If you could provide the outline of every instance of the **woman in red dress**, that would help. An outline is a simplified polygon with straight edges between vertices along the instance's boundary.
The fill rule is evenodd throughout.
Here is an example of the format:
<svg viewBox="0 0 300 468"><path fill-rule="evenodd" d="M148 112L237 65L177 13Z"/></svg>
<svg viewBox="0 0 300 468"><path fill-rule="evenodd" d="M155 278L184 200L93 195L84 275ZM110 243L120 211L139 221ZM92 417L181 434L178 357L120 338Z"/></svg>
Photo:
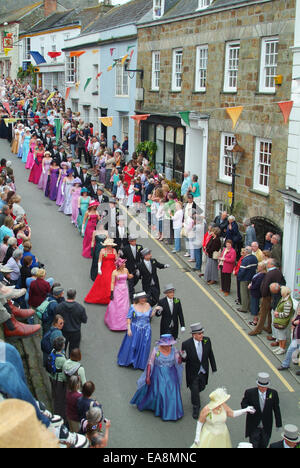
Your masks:
<svg viewBox="0 0 300 468"><path fill-rule="evenodd" d="M111 284L112 274L116 267L115 262L117 258L117 253L114 248L116 245L112 239L106 239L103 243L104 248L100 251L98 266L98 274L94 283L90 291L86 297L85 300L86 303L95 304L109 304L111 297Z"/></svg>
<svg viewBox="0 0 300 468"><path fill-rule="evenodd" d="M124 183L125 181L128 185L128 187L130 186L131 182L134 178L135 174L135 169L133 168L132 161L129 161L127 165L125 166L123 171L124 177Z"/></svg>
<svg viewBox="0 0 300 468"><path fill-rule="evenodd" d="M86 258L92 258L91 247L93 233L96 229L98 223L100 219L100 215L97 211L97 207L101 204L95 200L90 203L83 220L82 229L82 234L84 230L84 232L82 256ZM86 223L85 232L84 229Z"/></svg>
<svg viewBox="0 0 300 468"><path fill-rule="evenodd" d="M29 177L28 181L34 183L34 184L38 184L42 173L42 162L44 155L45 150L41 141L38 141L37 146L35 150L34 157L34 161Z"/></svg>

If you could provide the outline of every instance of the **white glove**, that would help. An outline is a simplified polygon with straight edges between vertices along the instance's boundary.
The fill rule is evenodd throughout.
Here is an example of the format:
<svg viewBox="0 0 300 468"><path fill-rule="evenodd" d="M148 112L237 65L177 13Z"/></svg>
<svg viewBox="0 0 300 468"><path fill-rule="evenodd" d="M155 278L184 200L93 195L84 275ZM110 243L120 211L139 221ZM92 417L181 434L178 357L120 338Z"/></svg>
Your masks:
<svg viewBox="0 0 300 468"><path fill-rule="evenodd" d="M98 274L101 275L102 275L102 269L101 271L102 262L99 262L98 265Z"/></svg>
<svg viewBox="0 0 300 468"><path fill-rule="evenodd" d="M165 264L164 267L165 269L170 268L170 265L169 264Z"/></svg>
<svg viewBox="0 0 300 468"><path fill-rule="evenodd" d="M186 327L181 327L181 332L184 333L186 329L184 328Z"/></svg>
<svg viewBox="0 0 300 468"><path fill-rule="evenodd" d="M241 416L247 413L254 414L255 414L256 411L254 407L250 406L247 407L247 408L240 410L233 411L233 418L236 418Z"/></svg>
<svg viewBox="0 0 300 468"><path fill-rule="evenodd" d="M195 439L195 444L198 445L200 440L200 436L203 424L204 423L202 423L198 421L197 423Z"/></svg>
<svg viewBox="0 0 300 468"><path fill-rule="evenodd" d="M57 181L56 187L58 187L59 183L59 181Z"/></svg>
<svg viewBox="0 0 300 468"><path fill-rule="evenodd" d="M42 170L43 174L45 174L45 170L44 169Z"/></svg>

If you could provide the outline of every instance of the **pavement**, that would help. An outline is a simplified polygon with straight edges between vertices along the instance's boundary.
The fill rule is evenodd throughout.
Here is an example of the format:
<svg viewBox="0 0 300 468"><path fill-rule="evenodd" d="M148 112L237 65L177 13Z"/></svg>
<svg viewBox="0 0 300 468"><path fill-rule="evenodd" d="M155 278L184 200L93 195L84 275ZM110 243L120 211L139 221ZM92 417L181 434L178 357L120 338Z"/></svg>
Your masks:
<svg viewBox="0 0 300 468"><path fill-rule="evenodd" d="M189 324L201 321L205 329L205 335L211 338L218 369L217 373L210 375L208 386L201 395L202 406L208 403L210 393L218 387L226 387L231 397L227 404L233 409L239 409L245 389L255 387L258 372L268 372L271 377L271 387L276 389L279 393L284 424L288 423L299 424L300 409L299 404L299 381L292 372L287 371L283 374L277 371L280 361L265 344L265 336L249 337L248 317L241 317L236 311L234 302L235 294L226 298L218 294L218 286L207 286L191 268L181 255L172 254L169 247L148 236L145 222L138 222L132 215L131 224L141 235L140 243L152 249L153 257L163 263L170 263L170 268L159 272L161 286L171 282L177 286L176 294L182 301L187 331L181 336L177 346L181 347L181 342L190 338ZM95 396L103 405L105 417L112 421L109 448L188 448L193 443L196 425L192 417L190 393L185 384L185 375L182 385L182 397L185 416L178 422L163 422L151 412L140 412L129 403L136 390L136 383L142 371L117 367L117 355L125 333L110 332L103 322L106 306L86 305L88 324L82 328L82 362L88 379L94 381L96 388ZM92 285L89 275L91 262L81 256L82 239L68 217L58 211L56 204L52 202L34 185L27 182L29 174L20 160L11 154L7 142L0 140L1 156L12 161L18 193L22 196L21 205L25 208L32 230L33 253L46 265L47 274L63 285L65 289L73 286L77 291L77 299L81 304ZM227 420L233 447L244 441L245 417ZM152 322L152 345L159 337L159 318L154 318ZM274 430L271 442L280 440L280 433ZM41 366L41 355L36 345L36 359Z"/></svg>

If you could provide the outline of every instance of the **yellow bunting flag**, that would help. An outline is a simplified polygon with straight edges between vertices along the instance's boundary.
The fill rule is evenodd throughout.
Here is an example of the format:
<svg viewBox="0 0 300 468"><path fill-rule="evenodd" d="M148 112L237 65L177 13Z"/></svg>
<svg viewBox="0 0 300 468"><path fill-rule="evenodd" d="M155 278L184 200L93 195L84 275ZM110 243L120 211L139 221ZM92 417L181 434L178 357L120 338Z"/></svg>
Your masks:
<svg viewBox="0 0 300 468"><path fill-rule="evenodd" d="M54 98L55 92L52 92L47 99L45 103L46 106L48 102L53 96Z"/></svg>
<svg viewBox="0 0 300 468"><path fill-rule="evenodd" d="M92 53L95 54L99 52L99 49L96 49L92 50Z"/></svg>
<svg viewBox="0 0 300 468"><path fill-rule="evenodd" d="M112 127L113 121L113 117L100 117L99 120L100 118L101 123L107 127Z"/></svg>
<svg viewBox="0 0 300 468"><path fill-rule="evenodd" d="M16 122L18 120L15 118L5 118L4 121L6 126L8 127L9 124L12 123Z"/></svg>
<svg viewBox="0 0 300 468"><path fill-rule="evenodd" d="M111 71L113 68L113 67L111 64L107 69L107 71Z"/></svg>
<svg viewBox="0 0 300 468"><path fill-rule="evenodd" d="M78 91L80 84L80 82L76 82L75 85L76 90Z"/></svg>
<svg viewBox="0 0 300 468"><path fill-rule="evenodd" d="M123 66L128 57L128 54L127 54L122 58L121 62Z"/></svg>
<svg viewBox="0 0 300 468"><path fill-rule="evenodd" d="M242 112L244 107L242 106L237 106L239 107L226 108L226 111L230 118L231 118L233 126L232 125L232 129L234 129L237 123Z"/></svg>
<svg viewBox="0 0 300 468"><path fill-rule="evenodd" d="M8 56L8 54L11 49L9 48L4 48L5 57L6 56Z"/></svg>

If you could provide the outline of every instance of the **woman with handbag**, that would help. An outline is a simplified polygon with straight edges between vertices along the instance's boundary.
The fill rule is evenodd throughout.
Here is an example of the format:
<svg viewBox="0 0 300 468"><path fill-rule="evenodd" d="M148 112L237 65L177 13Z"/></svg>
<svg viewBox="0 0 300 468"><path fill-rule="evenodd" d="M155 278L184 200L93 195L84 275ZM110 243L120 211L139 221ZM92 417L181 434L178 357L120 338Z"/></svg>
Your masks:
<svg viewBox="0 0 300 468"><path fill-rule="evenodd" d="M288 338L290 334L290 329L289 325L294 314L293 301L291 297L291 290L285 286L281 286L280 292L282 296L278 303L274 312L272 310L272 334L279 346L272 351L277 355L285 354L286 343Z"/></svg>
<svg viewBox="0 0 300 468"><path fill-rule="evenodd" d="M218 261L218 265L221 273L221 290L225 296L229 295L231 287L231 275L234 269L235 264L236 260L236 252L233 247L231 240L226 240L225 247Z"/></svg>
<svg viewBox="0 0 300 468"><path fill-rule="evenodd" d="M209 284L216 284L218 281L218 259L221 253L221 242L220 238L221 230L217 227L212 229L211 237L206 247L206 252L208 257L204 276L204 280Z"/></svg>

